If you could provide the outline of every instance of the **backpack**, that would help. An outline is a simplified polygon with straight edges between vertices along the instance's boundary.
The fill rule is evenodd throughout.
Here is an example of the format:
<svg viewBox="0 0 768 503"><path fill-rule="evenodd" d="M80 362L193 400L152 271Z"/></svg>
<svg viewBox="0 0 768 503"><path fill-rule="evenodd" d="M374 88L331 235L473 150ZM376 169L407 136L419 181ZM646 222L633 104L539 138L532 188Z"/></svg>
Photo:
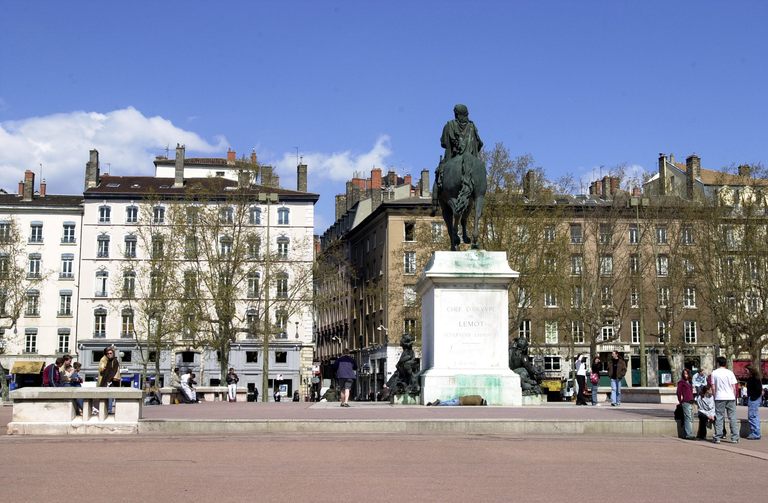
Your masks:
<svg viewBox="0 0 768 503"><path fill-rule="evenodd" d="M596 372L592 372L590 375L590 382L593 384L598 384L599 380L599 374Z"/></svg>
<svg viewBox="0 0 768 503"><path fill-rule="evenodd" d="M56 365L52 363L45 367L43 371L43 377L42 384L44 387L48 387L53 386L54 383L51 382L52 371L51 367Z"/></svg>

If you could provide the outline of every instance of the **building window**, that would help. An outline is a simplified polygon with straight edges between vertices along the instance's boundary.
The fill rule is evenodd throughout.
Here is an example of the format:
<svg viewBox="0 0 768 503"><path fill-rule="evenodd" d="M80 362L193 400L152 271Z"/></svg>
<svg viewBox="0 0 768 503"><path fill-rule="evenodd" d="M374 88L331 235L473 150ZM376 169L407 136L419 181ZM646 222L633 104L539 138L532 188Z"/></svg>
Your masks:
<svg viewBox="0 0 768 503"><path fill-rule="evenodd" d="M24 353L37 353L37 328L29 328L25 330L25 344Z"/></svg>
<svg viewBox="0 0 768 503"><path fill-rule="evenodd" d="M247 277L247 298L258 298L260 291L260 273L251 271Z"/></svg>
<svg viewBox="0 0 768 503"><path fill-rule="evenodd" d="M608 341L612 340L615 336L615 328L613 324L614 323L612 319L607 319L601 329L601 341Z"/></svg>
<svg viewBox="0 0 768 503"><path fill-rule="evenodd" d="M640 344L640 320L631 320L630 329L631 327L631 344Z"/></svg>
<svg viewBox="0 0 768 503"><path fill-rule="evenodd" d="M249 223L252 225L261 225L261 209L257 207L251 207L249 211Z"/></svg>
<svg viewBox="0 0 768 503"><path fill-rule="evenodd" d="M692 225L683 225L681 231L681 240L684 245L689 246L694 244L694 231Z"/></svg>
<svg viewBox="0 0 768 503"><path fill-rule="evenodd" d="M4 222L0 222L0 243L8 243L12 241L12 230L11 223L6 221Z"/></svg>
<svg viewBox="0 0 768 503"><path fill-rule="evenodd" d="M576 276L581 276L583 269L583 256L577 254L575 255L571 255L571 275Z"/></svg>
<svg viewBox="0 0 768 503"><path fill-rule="evenodd" d="M583 303L583 288L579 285L574 285L572 292L571 307L576 308L581 308Z"/></svg>
<svg viewBox="0 0 768 503"><path fill-rule="evenodd" d="M410 318L405 318L404 321L404 333L407 333L415 336L416 334L416 319Z"/></svg>
<svg viewBox="0 0 768 503"><path fill-rule="evenodd" d="M554 225L548 225L546 226L545 226L543 235L545 243L552 243L555 241L556 237L556 229Z"/></svg>
<svg viewBox="0 0 768 503"><path fill-rule="evenodd" d="M415 289L413 286L403 286L403 297L404 295L403 301L405 307L412 307L416 305L417 301L417 297Z"/></svg>
<svg viewBox="0 0 768 503"><path fill-rule="evenodd" d="M691 258L687 257L683 257L682 260L682 266L683 272L687 275L692 276L695 272L695 266Z"/></svg>
<svg viewBox="0 0 768 503"><path fill-rule="evenodd" d="M639 230L637 224L630 224L629 227L629 244L635 245L639 244L640 238L639 234Z"/></svg>
<svg viewBox="0 0 768 503"><path fill-rule="evenodd" d="M165 208L162 206L154 206L153 209L153 224L163 224L165 221Z"/></svg>
<svg viewBox="0 0 768 503"><path fill-rule="evenodd" d="M439 222L431 222L431 237L433 242L440 242L443 238L443 229L444 225Z"/></svg>
<svg viewBox="0 0 768 503"><path fill-rule="evenodd" d="M258 363L258 351L246 351L246 363Z"/></svg>
<svg viewBox="0 0 768 503"><path fill-rule="evenodd" d="M545 292L544 297L544 306L552 308L552 307L556 307L558 306L557 297L555 293L551 292Z"/></svg>
<svg viewBox="0 0 768 503"><path fill-rule="evenodd" d="M285 273L279 273L276 277L276 298L288 298L288 275Z"/></svg>
<svg viewBox="0 0 768 503"><path fill-rule="evenodd" d="M663 225L656 227L656 240L657 244L667 244L667 227Z"/></svg>
<svg viewBox="0 0 768 503"><path fill-rule="evenodd" d="M599 243L603 245L610 245L612 241L612 228L611 224L605 223L601 223L599 226Z"/></svg>
<svg viewBox="0 0 768 503"><path fill-rule="evenodd" d="M665 287L659 287L657 293L657 301L658 307L664 308L669 306L669 299L670 293L669 288L664 286Z"/></svg>
<svg viewBox="0 0 768 503"><path fill-rule="evenodd" d="M61 259L61 269L59 275L60 279L72 279L74 276L73 272L74 254L62 254Z"/></svg>
<svg viewBox="0 0 768 503"><path fill-rule="evenodd" d="M275 363L278 364L286 364L287 362L287 352L283 351L276 351L275 354Z"/></svg>
<svg viewBox="0 0 768 503"><path fill-rule="evenodd" d="M126 223L137 223L138 219L138 207L133 205L131 206L126 207Z"/></svg>
<svg viewBox="0 0 768 503"><path fill-rule="evenodd" d="M107 313L106 309L99 308L94 311L94 338L106 338L106 327Z"/></svg>
<svg viewBox="0 0 768 503"><path fill-rule="evenodd" d="M572 340L574 344L584 344L585 339L584 332L583 321L573 320L571 322L571 332Z"/></svg>
<svg viewBox="0 0 768 503"><path fill-rule="evenodd" d="M111 219L111 208L108 206L100 206L98 212L99 216L98 223L110 223Z"/></svg>
<svg viewBox="0 0 768 503"><path fill-rule="evenodd" d="M640 294L639 290L636 286L632 286L630 292L630 307L633 308L639 308L640 306Z"/></svg>
<svg viewBox="0 0 768 503"><path fill-rule="evenodd" d="M696 290L694 286L686 286L684 292L684 307L689 308L696 308Z"/></svg>
<svg viewBox="0 0 768 503"><path fill-rule="evenodd" d="M259 237L253 236L249 236L247 243L247 252L248 258L254 260L259 258L260 252L260 247L261 241ZM286 257L287 255L287 249L286 251Z"/></svg>
<svg viewBox="0 0 768 503"><path fill-rule="evenodd" d="M165 277L159 270L155 270L150 273L150 297L155 298L159 298L163 296L164 291L164 287Z"/></svg>
<svg viewBox="0 0 768 503"><path fill-rule="evenodd" d="M133 337L135 331L134 322L134 313L132 309L128 308L122 310L121 317L121 338L129 338Z"/></svg>
<svg viewBox="0 0 768 503"><path fill-rule="evenodd" d="M189 225L194 225L198 223L199 219L199 208L194 206L190 206L185 209L186 223Z"/></svg>
<svg viewBox="0 0 768 503"><path fill-rule="evenodd" d="M558 344L558 326L557 321L545 321L545 344Z"/></svg>
<svg viewBox="0 0 768 503"><path fill-rule="evenodd" d="M684 321L684 342L687 344L697 344L697 332L696 321L692 321Z"/></svg>
<svg viewBox="0 0 768 503"><path fill-rule="evenodd" d="M635 254L631 254L629 257L629 270L630 274L636 275L640 273L640 259L639 255Z"/></svg>
<svg viewBox="0 0 768 503"><path fill-rule="evenodd" d="M522 287L518 287L518 307L522 308L526 308L530 307L530 298L528 294L526 289Z"/></svg>
<svg viewBox="0 0 768 503"><path fill-rule="evenodd" d="M277 240L277 258L284 260L288 258L289 238L281 236Z"/></svg>
<svg viewBox="0 0 768 503"><path fill-rule="evenodd" d="M231 255L232 251L233 242L231 237L227 236L220 237L220 255L223 257L227 257Z"/></svg>
<svg viewBox="0 0 768 503"><path fill-rule="evenodd" d="M278 331L275 338L282 339L287 339L288 335L287 333L288 317L288 313L284 310L281 309L276 311L275 316L275 325Z"/></svg>
<svg viewBox="0 0 768 503"><path fill-rule="evenodd" d="M220 223L227 224L234 224L234 209L231 207L224 207L219 210L219 219Z"/></svg>
<svg viewBox="0 0 768 503"><path fill-rule="evenodd" d="M8 254L4 252L0 252L0 279L5 279L9 277L10 269L10 260Z"/></svg>
<svg viewBox="0 0 768 503"><path fill-rule="evenodd" d="M39 316L40 300L40 295L38 290L29 290L26 294L26 303L25 316L35 317Z"/></svg>
<svg viewBox="0 0 768 503"><path fill-rule="evenodd" d="M278 210L278 225L289 225L290 221L290 211L288 208L284 207L280 207Z"/></svg>
<svg viewBox="0 0 768 503"><path fill-rule="evenodd" d="M404 241L411 242L416 240L415 235L415 222L404 222Z"/></svg>
<svg viewBox="0 0 768 503"><path fill-rule="evenodd" d="M550 274L555 274L557 271L557 262L555 257L550 255L546 255L543 259L543 268L545 273Z"/></svg>
<svg viewBox="0 0 768 503"><path fill-rule="evenodd" d="M613 306L612 287L610 286L601 286L601 307L606 308Z"/></svg>
<svg viewBox="0 0 768 503"><path fill-rule="evenodd" d="M29 254L29 259L28 272L27 277L32 279L41 278L41 255L37 253Z"/></svg>
<svg viewBox="0 0 768 503"><path fill-rule="evenodd" d="M75 229L75 223L64 223L63 226L62 244L71 244L76 242Z"/></svg>
<svg viewBox="0 0 768 503"><path fill-rule="evenodd" d="M659 343L664 343L666 342L667 334L666 322L661 320L657 322L658 333L658 337Z"/></svg>
<svg viewBox="0 0 768 503"><path fill-rule="evenodd" d="M129 235L125 237L124 244L124 258L136 258L136 247L137 239L135 235Z"/></svg>
<svg viewBox="0 0 768 503"><path fill-rule="evenodd" d="M416 274L416 251L405 251L404 254L404 274Z"/></svg>
<svg viewBox="0 0 768 503"><path fill-rule="evenodd" d="M557 356L552 356L546 355L543 357L544 371L547 372L557 372L561 371L561 357Z"/></svg>
<svg viewBox="0 0 768 503"><path fill-rule="evenodd" d="M612 255L601 255L599 259L599 264L600 274L603 276L611 276L613 269L613 259Z"/></svg>
<svg viewBox="0 0 768 503"><path fill-rule="evenodd" d="M762 306L762 300L759 294L755 293L747 293L745 298L746 304L746 313L751 316L762 314L763 311Z"/></svg>
<svg viewBox="0 0 768 503"><path fill-rule="evenodd" d="M188 270L184 272L183 278L184 292L185 298L190 299L197 297L197 275L195 271Z"/></svg>
<svg viewBox="0 0 768 503"><path fill-rule="evenodd" d="M531 319L524 319L520 321L518 333L519 337L522 337L530 341L531 337Z"/></svg>
<svg viewBox="0 0 768 503"><path fill-rule="evenodd" d="M151 237L152 259L162 259L164 256L164 237L160 235L154 235Z"/></svg>
<svg viewBox="0 0 768 503"><path fill-rule="evenodd" d="M108 235L100 235L97 239L97 258L109 258L109 249L110 239Z"/></svg>
<svg viewBox="0 0 768 503"><path fill-rule="evenodd" d="M60 293L60 298L58 314L60 316L72 316L72 291L68 290L61 290Z"/></svg>
<svg viewBox="0 0 768 503"><path fill-rule="evenodd" d="M58 341L57 352L61 354L65 354L69 353L70 341L70 328L59 328L58 331Z"/></svg>
<svg viewBox="0 0 768 503"><path fill-rule="evenodd" d="M133 271L124 271L123 274L123 299L133 299L136 295L136 273Z"/></svg>
<svg viewBox="0 0 768 503"><path fill-rule="evenodd" d="M187 259L195 259L197 256L197 239L195 235L187 235L185 238L184 257Z"/></svg>
<svg viewBox="0 0 768 503"><path fill-rule="evenodd" d="M582 228L581 224L570 224L570 240L572 244L581 244L583 241L583 237Z"/></svg>
<svg viewBox="0 0 768 503"><path fill-rule="evenodd" d="M108 272L104 270L96 271L95 294L96 297L107 297L108 287Z"/></svg>
<svg viewBox="0 0 768 503"><path fill-rule="evenodd" d="M43 223L32 223L30 227L30 234L29 243L43 243Z"/></svg>
<svg viewBox="0 0 768 503"><path fill-rule="evenodd" d="M669 256L661 254L657 256L657 262L656 266L657 272L657 276L664 277L668 276L669 272Z"/></svg>
<svg viewBox="0 0 768 503"><path fill-rule="evenodd" d="M247 331L246 338L252 339L256 338L259 328L259 320L258 313L256 309L251 308L246 311L246 321Z"/></svg>

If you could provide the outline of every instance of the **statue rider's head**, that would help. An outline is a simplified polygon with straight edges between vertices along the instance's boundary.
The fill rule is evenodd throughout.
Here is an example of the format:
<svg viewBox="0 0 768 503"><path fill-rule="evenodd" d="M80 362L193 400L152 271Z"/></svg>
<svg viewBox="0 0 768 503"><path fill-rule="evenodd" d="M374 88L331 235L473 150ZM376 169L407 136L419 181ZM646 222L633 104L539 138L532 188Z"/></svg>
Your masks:
<svg viewBox="0 0 768 503"><path fill-rule="evenodd" d="M468 109L466 105L460 104L454 105L454 114L456 119L462 122L466 122L468 119Z"/></svg>

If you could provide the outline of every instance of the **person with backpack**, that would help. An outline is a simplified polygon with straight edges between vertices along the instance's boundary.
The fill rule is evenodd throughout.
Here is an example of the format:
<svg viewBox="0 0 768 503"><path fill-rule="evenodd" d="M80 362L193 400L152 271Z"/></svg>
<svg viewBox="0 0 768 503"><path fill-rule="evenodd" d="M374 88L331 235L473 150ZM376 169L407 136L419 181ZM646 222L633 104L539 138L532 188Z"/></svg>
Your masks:
<svg viewBox="0 0 768 503"><path fill-rule="evenodd" d="M63 365L64 361L63 357L57 357L55 362L50 364L44 368L43 373L42 385L45 387L61 387L61 377L59 368Z"/></svg>

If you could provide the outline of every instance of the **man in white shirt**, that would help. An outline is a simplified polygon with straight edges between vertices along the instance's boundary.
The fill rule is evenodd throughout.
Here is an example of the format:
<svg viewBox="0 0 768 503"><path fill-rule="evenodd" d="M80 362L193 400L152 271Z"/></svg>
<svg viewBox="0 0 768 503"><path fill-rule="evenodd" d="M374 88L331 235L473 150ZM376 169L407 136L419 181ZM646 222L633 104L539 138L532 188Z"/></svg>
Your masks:
<svg viewBox="0 0 768 503"><path fill-rule="evenodd" d="M716 360L718 368L711 373L713 395L715 402L715 432L713 438L713 443L719 443L724 436L724 424L725 414L727 413L729 420L731 436L731 443L739 443L739 428L736 416L736 398L738 395L738 382L733 372L726 367L727 361L725 357L719 356Z"/></svg>

